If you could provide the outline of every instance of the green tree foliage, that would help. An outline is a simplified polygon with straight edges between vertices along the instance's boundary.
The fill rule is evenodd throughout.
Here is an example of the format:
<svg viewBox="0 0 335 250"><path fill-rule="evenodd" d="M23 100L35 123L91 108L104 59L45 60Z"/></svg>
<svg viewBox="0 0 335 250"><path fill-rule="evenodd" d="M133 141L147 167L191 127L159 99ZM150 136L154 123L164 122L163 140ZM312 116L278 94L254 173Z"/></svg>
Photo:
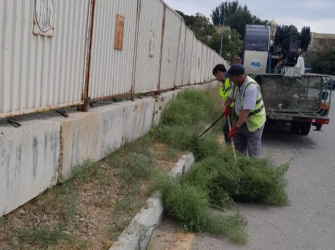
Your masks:
<svg viewBox="0 0 335 250"><path fill-rule="evenodd" d="M186 26L192 30L197 38L198 39L209 46L211 46L215 33L217 33L214 27L210 22L209 18L208 18L203 15L199 13L197 13L194 15L189 16L180 11L177 11L178 14L182 16L185 22Z"/></svg>
<svg viewBox="0 0 335 250"><path fill-rule="evenodd" d="M182 16L185 22L186 26L190 28L194 33L197 38L198 39L214 50L218 53L220 53L221 38L221 34L216 31L213 24L210 23L210 20L203 15L199 13L193 16L189 16L180 11L177 11L178 14ZM240 38L241 37L238 32L232 30L231 32L227 31L224 32L223 40L222 42L223 46L222 55L225 59L232 60L235 55L239 55L242 49L242 45L243 43Z"/></svg>
<svg viewBox="0 0 335 250"><path fill-rule="evenodd" d="M329 39L329 40L324 41L324 42L323 46L318 46L317 49L311 50L312 51L307 51L305 58L306 64L307 67L311 67L311 72L315 73L326 74L335 75L335 63L334 65L335 57L335 41Z"/></svg>
<svg viewBox="0 0 335 250"><path fill-rule="evenodd" d="M240 54L242 50L243 42L241 39L241 35L235 30L231 30L231 31L226 30L224 33L223 37L222 46L222 56L226 59L230 61L231 61L235 58L233 57ZM213 42L211 47L218 53L220 53L221 37L221 35L217 33L215 37L214 39L213 37Z"/></svg>
<svg viewBox="0 0 335 250"><path fill-rule="evenodd" d="M245 26L248 24L265 24L269 21L265 20L263 21L255 16L251 14L247 6L241 6L238 1L234 1L230 2L223 2L213 10L211 15L213 24L216 25L229 25L231 29L235 29L241 36L242 40L243 40L245 32Z"/></svg>

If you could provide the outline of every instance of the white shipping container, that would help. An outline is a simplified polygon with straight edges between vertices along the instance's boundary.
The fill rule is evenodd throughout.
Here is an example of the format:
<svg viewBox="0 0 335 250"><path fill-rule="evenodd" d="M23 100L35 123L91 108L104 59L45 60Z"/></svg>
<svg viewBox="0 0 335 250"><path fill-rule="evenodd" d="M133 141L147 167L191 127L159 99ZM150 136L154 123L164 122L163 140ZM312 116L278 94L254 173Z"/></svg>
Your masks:
<svg viewBox="0 0 335 250"><path fill-rule="evenodd" d="M198 40L197 39L196 52L196 60L195 77L195 82L196 84L201 83L201 77L202 59L202 53L203 43Z"/></svg>
<svg viewBox="0 0 335 250"><path fill-rule="evenodd" d="M92 45L91 72L89 86L89 96L92 100L106 97L124 95L130 95L131 91L133 75L135 41L136 31L137 4L139 0L129 0L125 1L119 0L109 1L111 0L96 0Z"/></svg>
<svg viewBox="0 0 335 250"><path fill-rule="evenodd" d="M184 67L183 74L183 79L182 81L183 85L191 84L190 83L191 66L192 62L192 51L193 47L194 33L188 28L186 28L185 45Z"/></svg>
<svg viewBox="0 0 335 250"><path fill-rule="evenodd" d="M181 24L180 34L179 47L178 57L177 68L176 74L175 83L176 86L180 86L182 85L183 69L184 65L185 49L185 34L186 26L184 20Z"/></svg>
<svg viewBox="0 0 335 250"><path fill-rule="evenodd" d="M44 110L64 106L81 104L84 82L86 42L89 0L74 0L70 1L62 0L30 0L22 1L0 0L0 39L1 43L0 50L0 117L3 117ZM40 28L39 35L33 33L33 28L35 32ZM35 25L32 24L35 18Z"/></svg>
<svg viewBox="0 0 335 250"><path fill-rule="evenodd" d="M178 51L180 33L180 29L182 18L175 12L167 7L165 10L165 23L163 43L161 65L160 88L160 90L174 88L175 77L177 69Z"/></svg>
<svg viewBox="0 0 335 250"><path fill-rule="evenodd" d="M200 83L204 83L205 81L206 72L207 68L206 69L207 63L207 53L208 49L207 45L203 44L202 52L201 71Z"/></svg>
<svg viewBox="0 0 335 250"><path fill-rule="evenodd" d="M197 40L194 34L192 44L192 54L191 65L190 80L190 84L194 84L195 82L196 69L197 61Z"/></svg>
<svg viewBox="0 0 335 250"><path fill-rule="evenodd" d="M160 57L162 34L163 10L163 3L158 0L142 0L141 3L138 33L138 40L135 57L136 57L135 74L135 93L147 92L154 91L158 89Z"/></svg>

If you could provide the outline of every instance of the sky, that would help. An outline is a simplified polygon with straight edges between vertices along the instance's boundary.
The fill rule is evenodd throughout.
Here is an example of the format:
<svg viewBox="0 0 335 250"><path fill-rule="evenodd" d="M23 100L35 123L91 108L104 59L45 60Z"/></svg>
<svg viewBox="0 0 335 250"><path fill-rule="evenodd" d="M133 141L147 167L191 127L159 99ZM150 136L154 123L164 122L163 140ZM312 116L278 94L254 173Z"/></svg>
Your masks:
<svg viewBox="0 0 335 250"><path fill-rule="evenodd" d="M303 26L309 26L311 31L311 32L335 34L335 0L275 0L239 0L239 4L242 6L246 5L252 15L254 15L263 20L270 20L274 19L279 25L287 25L294 24L300 32ZM206 16L211 20L210 16L213 9L226 1L220 0L164 0L165 3L173 9L181 11L187 15L193 15L198 12Z"/></svg>

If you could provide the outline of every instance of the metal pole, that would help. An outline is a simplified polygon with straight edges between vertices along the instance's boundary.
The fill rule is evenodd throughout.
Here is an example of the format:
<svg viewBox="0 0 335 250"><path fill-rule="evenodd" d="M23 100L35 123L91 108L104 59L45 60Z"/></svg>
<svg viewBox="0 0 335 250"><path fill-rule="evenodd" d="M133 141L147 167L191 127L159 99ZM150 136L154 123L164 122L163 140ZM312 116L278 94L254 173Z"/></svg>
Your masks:
<svg viewBox="0 0 335 250"><path fill-rule="evenodd" d="M222 50L223 44L222 46L223 42L224 28L224 22L225 18L224 14L224 10L223 9L223 13L222 28L221 36L220 49L220 56L222 56Z"/></svg>

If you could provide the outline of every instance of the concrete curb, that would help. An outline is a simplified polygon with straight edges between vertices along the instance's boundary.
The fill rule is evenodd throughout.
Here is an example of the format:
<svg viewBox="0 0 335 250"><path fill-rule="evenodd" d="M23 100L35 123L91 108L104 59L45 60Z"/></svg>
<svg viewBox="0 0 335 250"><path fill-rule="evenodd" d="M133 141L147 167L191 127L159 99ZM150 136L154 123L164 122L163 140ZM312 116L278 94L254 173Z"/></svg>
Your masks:
<svg viewBox="0 0 335 250"><path fill-rule="evenodd" d="M134 217L130 224L122 233L117 240L109 250L127 250L142 249L146 249L153 232L160 222L163 214L163 201L160 193L158 192L147 200L145 205L141 209L139 213ZM182 175L189 170L194 163L195 159L193 153L190 153L183 156L176 164L169 174L170 178L175 178Z"/></svg>

